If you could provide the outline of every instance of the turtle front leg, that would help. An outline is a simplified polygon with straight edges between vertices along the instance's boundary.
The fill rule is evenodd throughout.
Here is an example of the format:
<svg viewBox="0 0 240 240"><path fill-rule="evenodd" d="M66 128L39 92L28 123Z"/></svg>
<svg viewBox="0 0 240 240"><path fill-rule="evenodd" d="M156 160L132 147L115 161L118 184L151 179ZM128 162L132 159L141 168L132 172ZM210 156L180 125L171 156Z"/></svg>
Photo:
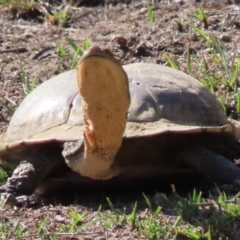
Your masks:
<svg viewBox="0 0 240 240"><path fill-rule="evenodd" d="M0 187L1 196L5 203L21 206L28 206L35 205L37 200L37 195L33 194L39 185L47 176L50 173L59 166L60 166L65 162L61 154L61 148L58 146L43 146L37 150L34 154L20 164L13 172L12 177L8 178L6 184Z"/></svg>
<svg viewBox="0 0 240 240"><path fill-rule="evenodd" d="M208 150L200 147L182 153L178 156L178 160L179 164L183 164L191 167L203 173L209 181L218 185L220 190L227 192L240 191L240 168L237 167L236 164L229 159Z"/></svg>

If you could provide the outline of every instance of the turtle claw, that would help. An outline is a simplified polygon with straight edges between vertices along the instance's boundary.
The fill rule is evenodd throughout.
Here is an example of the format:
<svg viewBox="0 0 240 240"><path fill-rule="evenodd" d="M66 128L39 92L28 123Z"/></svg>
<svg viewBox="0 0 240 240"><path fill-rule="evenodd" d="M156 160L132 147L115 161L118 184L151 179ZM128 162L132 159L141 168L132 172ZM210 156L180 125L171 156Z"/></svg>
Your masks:
<svg viewBox="0 0 240 240"><path fill-rule="evenodd" d="M15 194L11 193L4 193L2 194L1 195L1 200L3 203L3 207L7 205L15 206L20 207L31 207L35 206L40 205L41 201L41 197L40 196L36 194L32 194L28 196L29 195L16 196Z"/></svg>
<svg viewBox="0 0 240 240"><path fill-rule="evenodd" d="M24 195L16 197L16 201L15 205L17 206L24 207L28 207L39 206L41 203L41 197L39 195L35 194L30 194L32 195L27 196L29 195Z"/></svg>
<svg viewBox="0 0 240 240"><path fill-rule="evenodd" d="M235 193L240 191L240 179L236 179L232 184L225 184L219 187L217 186L208 192L212 195L215 196L219 195L223 192L227 194L235 194Z"/></svg>
<svg viewBox="0 0 240 240"><path fill-rule="evenodd" d="M40 197L36 194L25 195L20 193L19 191L19 187L20 189L22 185L20 181L18 184L17 178L13 177L15 178L11 177L13 178L9 178L6 184L0 187L0 199L2 203L3 206L8 205L20 207L30 207L35 206L40 204Z"/></svg>

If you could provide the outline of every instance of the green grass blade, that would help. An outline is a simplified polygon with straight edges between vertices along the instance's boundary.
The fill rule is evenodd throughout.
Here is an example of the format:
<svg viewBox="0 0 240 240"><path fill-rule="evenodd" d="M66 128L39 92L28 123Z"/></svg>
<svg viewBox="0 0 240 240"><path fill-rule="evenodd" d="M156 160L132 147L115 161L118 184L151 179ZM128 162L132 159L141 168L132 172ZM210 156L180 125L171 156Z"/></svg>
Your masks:
<svg viewBox="0 0 240 240"><path fill-rule="evenodd" d="M38 229L37 234L41 234L43 230L43 229L45 226L48 219L47 216L41 223Z"/></svg>
<svg viewBox="0 0 240 240"><path fill-rule="evenodd" d="M224 111L226 112L226 108L224 102L221 98L216 98L219 103Z"/></svg>
<svg viewBox="0 0 240 240"><path fill-rule="evenodd" d="M80 48L78 48L74 55L70 68L71 69L75 69L79 55L81 54L81 52Z"/></svg>
<svg viewBox="0 0 240 240"><path fill-rule="evenodd" d="M230 87L235 88L237 79L238 77L239 72L240 68L240 60L238 60L238 61L234 67L233 73L232 74L231 79L229 83Z"/></svg>
<svg viewBox="0 0 240 240"><path fill-rule="evenodd" d="M237 95L237 100L236 109L237 113L240 113L240 93L238 90Z"/></svg>
<svg viewBox="0 0 240 240"><path fill-rule="evenodd" d="M131 230L134 230L136 228L137 216L137 202L135 202L131 215L130 214L129 219L131 223Z"/></svg>
<svg viewBox="0 0 240 240"><path fill-rule="evenodd" d="M83 48L86 52L90 47L90 39L88 36L85 40L83 47Z"/></svg>
<svg viewBox="0 0 240 240"><path fill-rule="evenodd" d="M0 105L2 105L5 109L6 107L6 109L8 112L11 117L14 113L15 111L15 109L11 107L10 107L4 102L0 99Z"/></svg>
<svg viewBox="0 0 240 240"><path fill-rule="evenodd" d="M65 37L65 38L67 41L71 46L74 50L76 52L77 52L79 48L72 39L71 39L66 36ZM82 53L83 55L83 52Z"/></svg>
<svg viewBox="0 0 240 240"><path fill-rule="evenodd" d="M168 53L165 53L165 56L168 62L172 68L179 70L180 68L180 67L179 63L172 58L170 56Z"/></svg>
<svg viewBox="0 0 240 240"><path fill-rule="evenodd" d="M153 211L152 206L150 201L147 196L143 193L142 194L148 207L151 211L152 213Z"/></svg>
<svg viewBox="0 0 240 240"><path fill-rule="evenodd" d="M7 173L4 169L0 167L0 183L4 182L7 178Z"/></svg>
<svg viewBox="0 0 240 240"><path fill-rule="evenodd" d="M148 14L150 25L153 25L155 21L155 16L154 11L153 11L151 6L150 5L149 3L147 8L148 10Z"/></svg>
<svg viewBox="0 0 240 240"><path fill-rule="evenodd" d="M212 45L213 42L212 42L211 38L200 29L194 24L191 24L191 26L204 40L210 45Z"/></svg>
<svg viewBox="0 0 240 240"><path fill-rule="evenodd" d="M107 197L106 199L110 207L112 212L114 213L117 223L118 223L119 219L119 213L118 212L111 201L110 198Z"/></svg>

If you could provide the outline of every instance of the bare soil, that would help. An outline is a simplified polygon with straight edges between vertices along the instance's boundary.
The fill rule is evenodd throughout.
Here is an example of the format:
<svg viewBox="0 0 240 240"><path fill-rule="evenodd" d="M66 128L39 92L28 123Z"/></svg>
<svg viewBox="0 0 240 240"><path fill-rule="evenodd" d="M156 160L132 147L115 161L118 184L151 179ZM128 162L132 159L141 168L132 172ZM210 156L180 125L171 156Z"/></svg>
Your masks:
<svg viewBox="0 0 240 240"><path fill-rule="evenodd" d="M83 46L86 38L90 38L91 44L96 44L110 52L124 64L141 61L146 62L152 62L167 65L165 53L168 53L179 62L183 71L187 70L186 58L188 46L197 54L208 54L207 46L191 27L193 22L207 33L212 33L219 39L225 39L226 46L230 53L237 58L240 54L239 30L240 26L239 5L224 5L220 0L215 6L213 1L210 6L204 6L208 21L208 28L204 29L201 22L191 17L190 14L196 13L197 6L204 4L186 0L179 3L168 4L163 2L154 4L152 8L155 14L155 24L150 25L146 1L137 1L130 4L120 3L116 5L109 4L92 7L72 7L70 18L66 21L60 21L54 25L40 12L12 11L8 6L1 6L1 13L0 24L1 28L0 45L0 98L1 102L0 111L0 132L4 132L14 110L26 95L26 83L27 79L31 82L36 77L39 84L62 71L69 70L71 65L74 52L63 36L71 38L79 46ZM62 58L57 55L56 42L69 51L69 56ZM51 8L55 11L63 11L65 5L60 2L53 2Z"/></svg>
<svg viewBox="0 0 240 240"><path fill-rule="evenodd" d="M240 58L240 8L237 4L231 5L222 1L209 1L205 2L189 0L175 1L169 4L162 1L153 3L152 8L155 14L155 23L151 24L148 17L147 1L104 1L80 1L71 8L70 17L66 20L55 21L36 7L30 11L22 11L0 4L0 26L1 30L0 39L0 133L5 132L13 113L27 93L26 79L32 82L35 77L39 85L53 76L70 69L74 53L64 36L71 38L79 46L83 46L86 38L90 38L91 45L96 44L112 54L124 64L135 62L151 62L168 65L165 54L168 53L179 62L183 71L187 71L187 49L189 48L196 54L209 54L206 44L191 27L192 22L207 33L212 33L218 39L224 41L227 49L231 55ZM64 207L60 206L50 205L35 210L18 209L6 210L0 209L0 213L9 224L9 226L14 226L16 219L20 219L22 225L30 229L28 239L35 239L36 226L47 217L55 220L47 227L48 231L59 229L62 223L70 222L68 214L71 209L80 213L87 211L87 221L95 217L97 213L97 202L93 204L89 203L87 207L79 205L73 205ZM111 231L107 231L101 226L94 224L87 228L85 235L61 235L58 239L119 239L123 237L127 239L140 239L132 234L131 229L120 229L116 228ZM190 15L197 12L197 6L203 6L208 19L208 27ZM69 1L53 1L48 7L55 11L61 12ZM68 56L60 57L57 51L56 42L69 52ZM231 99L226 96L228 115L232 114L237 118L239 117L231 107ZM128 205L132 208L136 199L128 201Z"/></svg>

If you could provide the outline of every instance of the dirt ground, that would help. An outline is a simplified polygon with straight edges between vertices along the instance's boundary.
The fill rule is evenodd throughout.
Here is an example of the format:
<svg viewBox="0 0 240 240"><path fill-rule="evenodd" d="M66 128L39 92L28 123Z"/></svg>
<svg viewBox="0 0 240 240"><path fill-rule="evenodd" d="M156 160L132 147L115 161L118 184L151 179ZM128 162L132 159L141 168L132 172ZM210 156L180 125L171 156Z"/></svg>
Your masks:
<svg viewBox="0 0 240 240"><path fill-rule="evenodd" d="M124 64L136 62L151 62L168 65L165 54L168 53L179 62L183 71L187 70L187 50L188 46L196 54L208 54L206 45L191 27L191 22L204 29L202 23L190 15L197 12L197 6L203 6L208 19L208 26L203 31L214 34L217 39L221 39L225 43L229 53L238 58L240 57L240 8L238 4L233 5L220 1L195 1L191 0L171 1L173 3L152 1L152 8L155 14L155 22L151 24L148 17L147 1L123 1L119 3L106 0L104 4L93 6L82 6L83 1L71 7L69 18L65 20L54 21L37 7L31 11L20 11L0 4L0 25L1 29L0 40L0 133L5 131L14 111L26 95L28 90L26 84L27 80L31 82L37 79L38 85L53 76L70 69L74 53L64 36L71 38L78 46L82 46L88 37L92 46L96 44L110 52ZM32 210L17 209L7 214L7 220L11 222L11 217L19 217L23 214L28 220L24 222L25 226L34 229L32 219L44 220L42 216L55 219L55 225L59 225L66 220L64 215L69 211L68 207L55 207L51 205L36 210L33 217ZM104 231L101 226L92 225L86 232L94 234L78 238L73 236L65 239L119 239L123 237L127 239L139 239L131 234L130 229L118 230L106 233L104 238L99 237ZM66 1L52 1L48 7L55 11L61 11L67 8ZM69 52L68 56L60 57L57 51L57 43ZM89 219L96 215L96 205L88 214ZM71 208L82 212L85 206L73 206ZM231 115L231 107L227 111ZM132 206L134 202L128 204Z"/></svg>
<svg viewBox="0 0 240 240"><path fill-rule="evenodd" d="M180 63L182 70L186 72L186 52L188 46L197 54L207 54L206 44L192 29L190 24L195 22L198 27L202 25L199 21L191 17L190 14L196 13L196 6L203 5L208 19L208 29L203 29L207 32L212 33L218 38L225 39L226 46L230 53L238 57L240 53L239 31L240 27L239 5L225 5L220 1L214 5L214 0L210 6L205 6L203 2L197 3L193 1L187 0L169 4L162 2L153 4L153 10L155 14L155 23L150 25L146 1L134 1L129 5L122 3L115 5L109 4L92 7L72 7L69 19L65 21L60 21L55 25L40 12L25 12L11 10L6 6L2 6L0 22L1 29L0 42L0 99L1 103L0 110L0 132L5 131L12 113L26 95L26 82L37 78L38 84L63 71L69 70L74 52L63 36L71 38L78 46L82 46L88 37L92 45L96 44L109 51L124 64L135 62L152 62L167 65L165 53L168 53ZM60 58L57 53L56 42L60 44L63 48L68 49L70 53L68 57ZM51 8L55 11L61 11L67 6L62 3L53 1ZM178 23L182 18L182 24Z"/></svg>

